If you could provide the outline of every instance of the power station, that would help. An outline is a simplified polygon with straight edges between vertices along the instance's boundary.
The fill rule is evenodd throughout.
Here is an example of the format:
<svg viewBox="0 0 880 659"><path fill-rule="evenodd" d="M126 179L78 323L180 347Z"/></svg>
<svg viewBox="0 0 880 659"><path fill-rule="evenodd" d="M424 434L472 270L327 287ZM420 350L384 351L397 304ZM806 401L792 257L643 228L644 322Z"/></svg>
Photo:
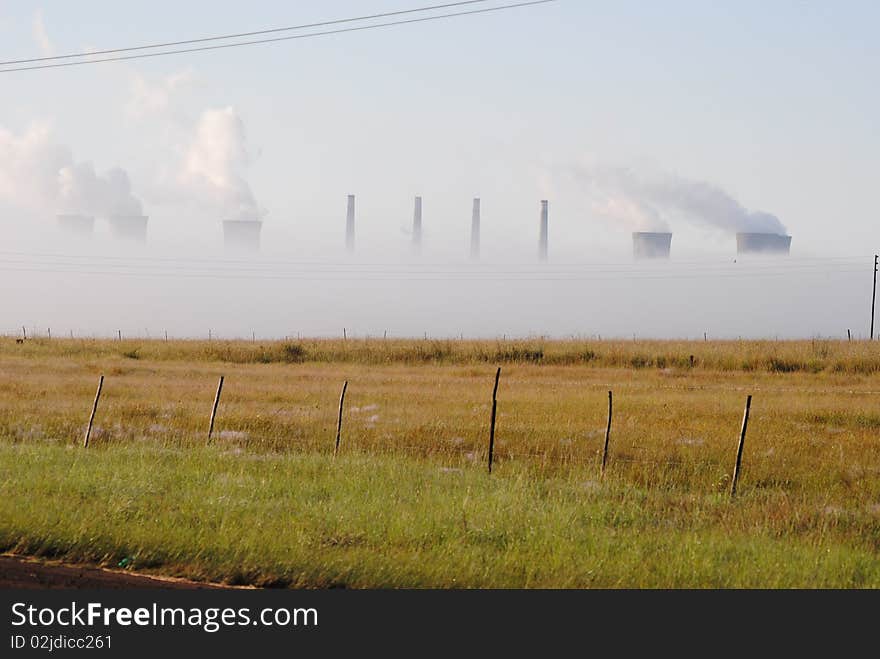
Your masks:
<svg viewBox="0 0 880 659"><path fill-rule="evenodd" d="M414 202L414 209L412 233L412 238L413 244L416 248L420 247L422 238L422 196L416 196Z"/></svg>
<svg viewBox="0 0 880 659"><path fill-rule="evenodd" d="M148 217L141 215L114 215L109 218L111 230L114 237L125 240L141 243L146 242Z"/></svg>
<svg viewBox="0 0 880 659"><path fill-rule="evenodd" d="M737 254L741 255L752 254L775 255L789 255L790 251L790 247L792 236L774 233L743 232L736 234L737 250Z"/></svg>
<svg viewBox="0 0 880 659"><path fill-rule="evenodd" d="M672 233L666 232L632 232L633 252L634 259L670 259Z"/></svg>
<svg viewBox="0 0 880 659"><path fill-rule="evenodd" d="M248 252L255 252L260 250L260 235L262 222L258 220L227 220L223 222L224 240L224 246L231 251Z"/></svg>
<svg viewBox="0 0 880 659"><path fill-rule="evenodd" d="M73 236L81 238L86 238L92 236L94 229L94 224L95 220L94 216L77 214L60 214L56 216L59 227L69 236Z"/></svg>
<svg viewBox="0 0 880 659"><path fill-rule="evenodd" d="M480 253L480 244L481 202L480 198L474 198L473 201L472 211L471 230L470 255L472 259L479 259Z"/></svg>
<svg viewBox="0 0 880 659"><path fill-rule="evenodd" d="M548 228L549 202L546 200L542 200L541 203L540 224L539 233L539 245L538 256L540 261L547 261L548 257Z"/></svg>
<svg viewBox="0 0 880 659"><path fill-rule="evenodd" d="M792 236L779 232L736 232L736 250L738 255L789 255ZM254 219L238 219L222 221L225 248L229 250L259 252L262 221ZM633 258L637 260L655 260L670 259L672 232L638 231L631 234ZM111 235L117 239L140 243L146 242L149 215L120 215L107 216ZM92 215L69 213L56 215L58 227L68 235L89 239L94 233L96 218ZM469 254L471 260L479 260L481 253L481 198L475 197L472 201ZM549 200L540 200L538 247L538 260L545 263L548 259L549 243ZM411 241L414 248L419 251L423 242L423 196L414 196ZM355 224L356 208L355 195L349 194L347 198L345 233L345 246L350 253L355 249Z"/></svg>
<svg viewBox="0 0 880 659"><path fill-rule="evenodd" d="M353 251L355 243L355 196L350 194L347 198L346 232L345 237L346 250Z"/></svg>

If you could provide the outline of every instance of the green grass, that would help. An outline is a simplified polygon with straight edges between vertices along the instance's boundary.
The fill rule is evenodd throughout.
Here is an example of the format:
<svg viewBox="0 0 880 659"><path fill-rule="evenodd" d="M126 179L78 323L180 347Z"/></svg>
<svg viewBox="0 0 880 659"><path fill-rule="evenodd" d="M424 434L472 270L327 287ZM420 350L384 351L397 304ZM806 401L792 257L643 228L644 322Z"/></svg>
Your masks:
<svg viewBox="0 0 880 659"><path fill-rule="evenodd" d="M720 493L687 492L675 487L645 488L613 478L600 484L579 470L545 476L514 465L502 466L490 477L479 469L401 457L250 454L213 449L179 450L129 446L87 451L61 447L0 446L0 545L4 550L115 566L125 558L130 568L235 584L319 587L880 587L876 510L816 510L807 496L787 494L782 487L753 489L734 502Z"/></svg>

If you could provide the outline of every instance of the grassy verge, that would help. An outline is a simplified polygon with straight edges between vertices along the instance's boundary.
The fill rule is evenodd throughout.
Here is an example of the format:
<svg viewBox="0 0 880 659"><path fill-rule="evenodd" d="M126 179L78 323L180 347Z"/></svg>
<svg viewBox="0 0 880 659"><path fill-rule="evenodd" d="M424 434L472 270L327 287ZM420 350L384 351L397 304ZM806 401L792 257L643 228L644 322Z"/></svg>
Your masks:
<svg viewBox="0 0 880 659"><path fill-rule="evenodd" d="M790 494L782 488L751 489L733 503L721 493L691 491L672 485L646 487L612 476L605 484L593 481L594 471L577 468L546 473L527 465L506 464L490 477L472 466L433 459L355 454L339 457L270 453L250 454L216 448L178 450L151 446L117 446L92 450L18 443L0 445L0 548L5 550L239 584L320 587L880 587L880 521L877 509L818 509L814 493Z"/></svg>

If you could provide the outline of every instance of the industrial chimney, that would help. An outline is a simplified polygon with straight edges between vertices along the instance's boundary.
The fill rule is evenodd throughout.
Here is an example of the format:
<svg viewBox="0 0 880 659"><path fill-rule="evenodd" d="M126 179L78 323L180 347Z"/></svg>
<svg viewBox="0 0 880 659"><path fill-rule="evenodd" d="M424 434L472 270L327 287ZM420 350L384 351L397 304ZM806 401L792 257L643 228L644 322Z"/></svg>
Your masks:
<svg viewBox="0 0 880 659"><path fill-rule="evenodd" d="M69 235L80 237L89 237L93 234L94 228L94 217L92 216L73 214L58 214L57 219L60 228Z"/></svg>
<svg viewBox="0 0 880 659"><path fill-rule="evenodd" d="M480 255L480 232L481 210L481 203L480 198L474 198L473 201L472 215L471 232L471 240L470 255L472 259L478 259Z"/></svg>
<svg viewBox="0 0 880 659"><path fill-rule="evenodd" d="M672 234L659 232L632 232L633 248L633 254L635 259L668 259L670 256Z"/></svg>
<svg viewBox="0 0 880 659"><path fill-rule="evenodd" d="M416 196L414 202L413 230L412 235L413 245L418 248L421 244L422 232L422 196Z"/></svg>
<svg viewBox="0 0 880 659"><path fill-rule="evenodd" d="M114 237L125 240L129 240L142 243L146 241L148 217L141 215L114 215L109 218L112 233Z"/></svg>
<svg viewBox="0 0 880 659"><path fill-rule="evenodd" d="M355 228L355 195L348 195L347 200L346 238L346 248L350 251L354 251L354 242L355 236L354 232Z"/></svg>
<svg viewBox="0 0 880 659"><path fill-rule="evenodd" d="M548 257L548 200L542 200L541 203L540 228L539 241L539 259L542 261L546 261Z"/></svg>
<svg viewBox="0 0 880 659"><path fill-rule="evenodd" d="M745 232L736 234L737 248L737 254L764 254L787 255L790 253L791 236L787 235L771 233L763 233Z"/></svg>
<svg viewBox="0 0 880 659"><path fill-rule="evenodd" d="M260 245L260 234L262 222L257 220L227 220L223 222L224 236L224 244L227 249L238 251L243 251L254 252L259 251Z"/></svg>

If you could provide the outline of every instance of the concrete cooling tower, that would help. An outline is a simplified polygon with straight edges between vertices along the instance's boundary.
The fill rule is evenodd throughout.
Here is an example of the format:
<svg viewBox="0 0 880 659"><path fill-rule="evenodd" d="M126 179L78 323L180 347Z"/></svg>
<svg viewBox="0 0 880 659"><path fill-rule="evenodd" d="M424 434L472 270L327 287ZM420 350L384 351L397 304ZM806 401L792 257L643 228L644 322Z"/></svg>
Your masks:
<svg viewBox="0 0 880 659"><path fill-rule="evenodd" d="M787 235L771 233L736 233L737 249L737 254L741 255L745 254L788 255L790 252L791 236Z"/></svg>
<svg viewBox="0 0 880 659"><path fill-rule="evenodd" d="M138 242L142 243L146 241L148 217L140 215L116 215L109 218L110 225L113 236L120 239Z"/></svg>
<svg viewBox="0 0 880 659"><path fill-rule="evenodd" d="M633 254L635 259L668 259L670 256L672 234L659 232L635 232L632 234L633 246Z"/></svg>
<svg viewBox="0 0 880 659"><path fill-rule="evenodd" d="M91 237L94 231L94 224L95 218L92 216L73 214L58 214L57 219L60 228L69 235L81 237Z"/></svg>
<svg viewBox="0 0 880 659"><path fill-rule="evenodd" d="M224 236L224 244L227 249L238 251L247 251L254 252L259 250L260 246L260 234L262 222L253 220L227 220L223 222Z"/></svg>

